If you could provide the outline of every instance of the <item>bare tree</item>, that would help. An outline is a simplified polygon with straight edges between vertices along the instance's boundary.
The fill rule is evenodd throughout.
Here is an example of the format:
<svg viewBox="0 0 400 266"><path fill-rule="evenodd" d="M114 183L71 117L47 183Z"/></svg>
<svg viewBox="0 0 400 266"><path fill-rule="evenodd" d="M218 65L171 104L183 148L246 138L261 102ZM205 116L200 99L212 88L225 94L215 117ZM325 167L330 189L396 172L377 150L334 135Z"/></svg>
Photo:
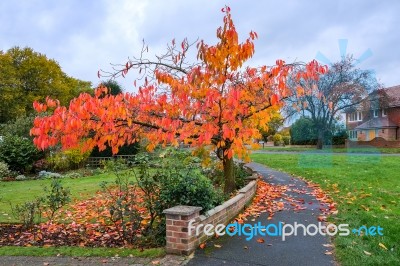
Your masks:
<svg viewBox="0 0 400 266"><path fill-rule="evenodd" d="M329 71L321 76L319 80L301 79L297 82L290 82L291 96L286 99L285 114L290 117L299 114L312 120L316 130L318 139L317 144L317 149L322 149L324 141L324 137L332 128L335 121L340 119L340 115L347 109L363 103L364 101L371 92L376 90L380 87L371 70L361 70L355 66L356 61L352 56L348 56L330 66Z"/></svg>

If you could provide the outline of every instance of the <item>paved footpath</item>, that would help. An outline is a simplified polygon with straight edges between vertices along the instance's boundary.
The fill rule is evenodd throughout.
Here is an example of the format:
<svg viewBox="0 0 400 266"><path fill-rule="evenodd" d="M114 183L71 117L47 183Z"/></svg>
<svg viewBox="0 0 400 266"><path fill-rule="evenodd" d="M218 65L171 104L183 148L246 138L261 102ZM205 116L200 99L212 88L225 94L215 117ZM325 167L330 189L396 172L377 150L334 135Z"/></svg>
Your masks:
<svg viewBox="0 0 400 266"><path fill-rule="evenodd" d="M245 237L233 236L225 236L207 243L212 249L197 250L193 259L186 265L199 265L203 266L208 265L273 265L277 266L282 265L311 266L315 265L322 266L336 264L332 255L324 255L330 248L322 245L330 243L328 237L319 235L315 236L304 236L289 237L283 242L280 237L274 237L268 236L264 237L265 243L258 243L256 237L249 241L245 241ZM316 199L312 196L307 194L300 194L287 191L286 194L296 199L304 199L307 209L296 212L292 210L285 210L276 212L272 220L267 220L268 214L266 213L261 214L255 221L246 221L249 223L256 223L260 221L262 225L281 222L293 224L295 222L302 223L306 225L311 223L318 224L317 219L320 205ZM282 185L289 185L293 189L304 189L311 191L304 182L289 175L281 172L269 169L260 164L254 163L246 165L261 174L265 181L273 184ZM212 246L217 244L217 248Z"/></svg>
<svg viewBox="0 0 400 266"><path fill-rule="evenodd" d="M188 258L180 256L168 255L162 258L155 258L151 259L147 258L114 257L110 258L92 257L70 257L66 256L52 257L43 257L21 256L0 256L0 266L68 266L94 266L101 265L108 266L106 265L125 266L160 265L164 265L173 266L182 265L186 264Z"/></svg>

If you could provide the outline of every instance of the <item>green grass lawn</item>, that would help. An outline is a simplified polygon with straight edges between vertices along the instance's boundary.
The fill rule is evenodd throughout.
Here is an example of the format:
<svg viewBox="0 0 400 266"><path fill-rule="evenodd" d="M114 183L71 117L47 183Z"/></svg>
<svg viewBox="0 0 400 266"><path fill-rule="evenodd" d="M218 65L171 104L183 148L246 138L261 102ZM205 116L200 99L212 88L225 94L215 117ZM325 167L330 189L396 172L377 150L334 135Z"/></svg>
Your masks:
<svg viewBox="0 0 400 266"><path fill-rule="evenodd" d="M326 147L325 146L323 150L318 150L314 147L284 146L286 147L280 146L276 146L278 147L266 147L259 149L262 150L266 151L289 152L305 152L309 151L322 152L345 153L374 153L391 154L400 153L400 148L381 148L369 147L347 148L330 148Z"/></svg>
<svg viewBox="0 0 400 266"><path fill-rule="evenodd" d="M370 226L379 226L383 227L384 236L357 236L353 234L346 236L337 236L334 240L336 256L341 265L400 265L400 176L399 171L400 157L394 157L366 155L337 154L325 155L303 153L305 154L255 154L251 156L254 161L264 164L272 168L278 169L302 177L320 184L338 204L339 214L331 217L330 221L336 223L347 223L352 228L357 228L363 225ZM380 243L384 245L388 250L381 248Z"/></svg>
<svg viewBox="0 0 400 266"><path fill-rule="evenodd" d="M37 197L43 195L43 187L45 186L50 187L51 180L47 179L42 180L32 180L22 181L0 182L0 223L6 223L17 222L12 215L11 210L10 202L14 205L26 202L27 201L33 200ZM75 178L77 179L66 178L62 179L63 186L70 188L72 199L81 199L88 198L96 193L96 191L101 190L99 184L103 181L113 182L116 176L112 173L105 173L87 177Z"/></svg>

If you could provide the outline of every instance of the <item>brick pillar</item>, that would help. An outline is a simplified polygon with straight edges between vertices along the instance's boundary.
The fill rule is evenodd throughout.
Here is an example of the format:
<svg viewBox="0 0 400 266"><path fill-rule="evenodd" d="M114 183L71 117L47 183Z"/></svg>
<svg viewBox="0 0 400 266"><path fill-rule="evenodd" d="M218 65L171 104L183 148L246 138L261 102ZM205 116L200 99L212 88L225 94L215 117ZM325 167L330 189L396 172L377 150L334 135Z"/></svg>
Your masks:
<svg viewBox="0 0 400 266"><path fill-rule="evenodd" d="M164 210L163 213L166 214L166 252L172 254L176 254L187 255L194 251L196 247L196 239L194 230L189 234L188 226L190 220L194 219L197 221L192 225L195 225L198 220L201 207L187 206L177 206Z"/></svg>

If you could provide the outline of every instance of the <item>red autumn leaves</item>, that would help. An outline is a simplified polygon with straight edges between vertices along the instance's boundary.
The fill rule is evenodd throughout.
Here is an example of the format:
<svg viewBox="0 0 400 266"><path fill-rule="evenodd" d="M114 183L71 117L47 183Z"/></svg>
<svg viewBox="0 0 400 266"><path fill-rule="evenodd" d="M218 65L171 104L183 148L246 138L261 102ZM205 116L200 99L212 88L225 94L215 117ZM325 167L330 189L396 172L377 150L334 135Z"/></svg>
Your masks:
<svg viewBox="0 0 400 266"><path fill-rule="evenodd" d="M96 146L103 150L107 145L113 148L114 153L118 152L118 148L143 138L147 140L149 150L153 150L158 144L170 144L177 145L180 141L195 147L205 146L211 149L222 149L224 158L241 157L247 157L246 144L250 144L259 133L257 129L265 127L272 113L281 107L283 98L289 93L286 82L295 65L287 65L283 60L277 60L275 66L243 67L244 63L254 55L254 40L258 35L252 31L244 42L239 42L239 37L232 19L229 7L224 7L224 25L217 29L218 42L213 46L200 41L197 46L198 60L192 63L186 62L184 70L179 67L179 62L174 64L168 61L161 65L154 64L153 72L147 74L152 77L139 86L138 93L124 93L116 96L104 94L104 87L96 90L95 95L83 94L71 101L68 107L61 107L57 101L49 99L44 103L35 102L34 107L37 112L50 111L49 115L36 118L31 133L34 137L34 142L37 147L44 149L60 144L65 148L79 147L83 150L89 150ZM296 73L301 79L317 79L318 75L325 72L326 68L319 65L316 61L312 61ZM121 73L126 74L134 69L140 71L147 66L148 62L130 61L124 65ZM183 61L184 54L190 47L187 41L183 41L182 50L178 49L170 55Z"/></svg>

